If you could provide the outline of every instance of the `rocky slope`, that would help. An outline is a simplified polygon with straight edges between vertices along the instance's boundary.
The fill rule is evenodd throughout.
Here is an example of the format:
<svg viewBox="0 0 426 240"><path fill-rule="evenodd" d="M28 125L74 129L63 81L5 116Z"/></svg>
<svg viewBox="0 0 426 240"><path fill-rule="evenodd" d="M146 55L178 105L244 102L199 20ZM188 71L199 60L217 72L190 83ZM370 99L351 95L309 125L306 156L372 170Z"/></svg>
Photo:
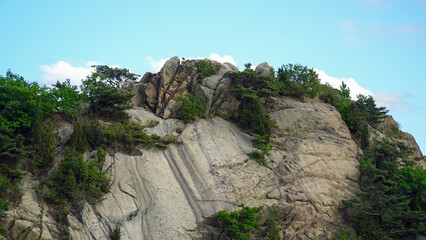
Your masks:
<svg viewBox="0 0 426 240"><path fill-rule="evenodd" d="M345 226L339 209L341 200L353 197L358 185L357 155L362 151L357 147L339 113L330 105L317 102L302 102L288 98L278 98L270 112L271 119L276 120L278 127L273 130L272 141L275 147L268 158L269 165L265 167L250 159L247 154L254 150L252 142L253 137L245 133L236 125L219 117L200 119L186 125L175 118L175 98L193 89L207 97L207 113L214 113L218 110L229 115L238 107L238 102L229 91L233 88L231 79L227 77L227 72L238 70L233 66L225 63L216 75L198 80L197 59L182 62L176 57L170 59L158 74L147 73L139 83L130 84L135 94L133 101L135 107L128 111L133 122L146 126L153 122L159 123L154 127L150 127L146 131L163 136L170 134L176 135L182 143L169 145L166 150L139 148L142 156L132 156L117 152L108 154L104 166L112 176L112 185L104 200L95 205L84 204L81 213L75 216L68 215L65 228L69 230L72 239L108 239L115 226L121 226L121 239L210 239L212 228L206 221L221 209L233 210L243 206L264 206L268 209L277 209L275 217L283 219L282 225L285 229L284 239L328 239ZM12 238L33 239L55 239L59 231L47 207L38 201L36 191L38 183L28 176L23 179L23 194L21 203L17 208L7 213L0 224L8 229ZM68 126L64 125L57 130L64 139L68 136ZM268 74L269 67L266 63L258 66L257 71ZM415 140L407 140L415 146Z"/></svg>

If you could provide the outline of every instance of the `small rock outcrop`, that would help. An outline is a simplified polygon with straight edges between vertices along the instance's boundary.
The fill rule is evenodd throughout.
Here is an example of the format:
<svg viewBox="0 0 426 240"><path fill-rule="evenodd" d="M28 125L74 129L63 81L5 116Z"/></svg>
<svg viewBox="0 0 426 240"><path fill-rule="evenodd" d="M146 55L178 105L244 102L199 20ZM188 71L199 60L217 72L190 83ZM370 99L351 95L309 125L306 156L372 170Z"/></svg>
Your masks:
<svg viewBox="0 0 426 240"><path fill-rule="evenodd" d="M237 71L236 67L229 63L221 64L219 69L216 74L201 79L199 72L199 64L201 60L187 60L182 62L177 56L169 59L158 73L146 73L142 78L140 83L135 84L136 90L134 89L135 97L132 102L134 106L148 106L156 115L166 119L167 118L176 117L176 100L179 96L183 96L188 93L193 92L199 93L206 98L207 102L206 113L214 113L219 109L225 113L234 111L237 107L238 102L232 96L229 92L232 88L232 81L227 75L228 72Z"/></svg>

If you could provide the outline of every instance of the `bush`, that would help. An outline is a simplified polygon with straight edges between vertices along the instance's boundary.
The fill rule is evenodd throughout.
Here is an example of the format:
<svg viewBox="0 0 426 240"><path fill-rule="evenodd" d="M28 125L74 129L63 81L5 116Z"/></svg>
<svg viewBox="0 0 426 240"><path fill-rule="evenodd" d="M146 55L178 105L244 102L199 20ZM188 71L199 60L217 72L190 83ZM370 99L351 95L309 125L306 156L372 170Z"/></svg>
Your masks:
<svg viewBox="0 0 426 240"><path fill-rule="evenodd" d="M320 87L320 81L317 74L313 69L314 68L309 69L305 66L299 65L287 64L278 69L278 76L280 81L285 85L284 95L288 95L297 98L302 99L305 97L314 98L319 93Z"/></svg>
<svg viewBox="0 0 426 240"><path fill-rule="evenodd" d="M260 164L264 165L265 167L267 164L267 163L265 159L265 156L269 156L273 146L270 144L268 144L267 139L263 136L262 136L255 134L256 139L257 143L256 146L259 150L252 151L252 152L247 155Z"/></svg>
<svg viewBox="0 0 426 240"><path fill-rule="evenodd" d="M193 121L198 117L203 117L205 113L206 105L206 101L205 97L198 93L194 94L196 95L190 94L186 94L185 96L181 96L177 98L177 101L180 106L178 111L180 112L181 118L185 123L188 123Z"/></svg>
<svg viewBox="0 0 426 240"><path fill-rule="evenodd" d="M95 149L103 145L105 139L104 138L105 130L103 126L97 121L93 120L84 124L83 124L82 128L85 135L86 140L89 145L90 149Z"/></svg>
<svg viewBox="0 0 426 240"><path fill-rule="evenodd" d="M209 60L201 60L198 67L199 79L203 79L204 78L212 75L217 74L217 73L221 66L222 65L218 63L216 64Z"/></svg>
<svg viewBox="0 0 426 240"><path fill-rule="evenodd" d="M234 72L230 73L230 77L234 80L236 87L232 91L236 93L237 99L241 101L240 107L237 116L237 120L243 128L265 137L266 140L269 144L272 129L275 124L270 118L269 115L264 112L263 103L267 102L267 103L271 102L271 97L276 96L280 91L282 86L274 76L265 76L248 68L241 72Z"/></svg>
<svg viewBox="0 0 426 240"><path fill-rule="evenodd" d="M110 236L111 240L120 240L121 238L121 228L119 224L117 224Z"/></svg>
<svg viewBox="0 0 426 240"><path fill-rule="evenodd" d="M216 218L221 228L222 233L223 232L232 239L234 238L239 239L248 239L251 235L248 231L255 229L261 225L257 219L258 214L263 210L263 206L255 207L251 208L251 207L244 206L241 210L237 211L233 211L229 212L225 210L219 211Z"/></svg>
<svg viewBox="0 0 426 240"><path fill-rule="evenodd" d="M67 148L65 152L64 158L59 165L57 170L52 172L52 176L48 184L50 190L46 196L47 200L55 204L61 204L61 199L65 199L71 202L84 200L94 204L98 199L103 191L104 193L109 189L110 179L107 175L107 172L101 170L105 156L105 152L98 148L98 153L95 158L87 163L83 159L82 154L77 152L74 150Z"/></svg>
<svg viewBox="0 0 426 240"><path fill-rule="evenodd" d="M56 153L56 137L54 131L54 127L56 126L52 123L45 122L41 131L41 134L40 139L37 140L35 146L34 145L35 150L35 154L36 166L40 168L49 168L54 160Z"/></svg>
<svg viewBox="0 0 426 240"><path fill-rule="evenodd" d="M83 130L83 128L80 122L76 122L74 125L73 133L71 135L69 141L69 145L71 149L76 151L80 153L82 153L88 148L88 144L86 138L86 134Z"/></svg>
<svg viewBox="0 0 426 240"><path fill-rule="evenodd" d="M280 228L278 226L277 221L272 218L269 217L266 222L267 226L266 227L266 239L269 240L281 240L280 232Z"/></svg>

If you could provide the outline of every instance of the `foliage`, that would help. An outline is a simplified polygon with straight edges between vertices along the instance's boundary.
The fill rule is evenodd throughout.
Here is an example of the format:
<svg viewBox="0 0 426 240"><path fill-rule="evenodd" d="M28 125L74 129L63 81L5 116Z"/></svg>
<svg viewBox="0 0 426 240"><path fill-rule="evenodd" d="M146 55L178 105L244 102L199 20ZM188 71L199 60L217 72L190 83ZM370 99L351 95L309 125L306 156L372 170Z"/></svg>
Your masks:
<svg viewBox="0 0 426 240"><path fill-rule="evenodd" d="M95 149L98 147L103 146L103 145L105 141L104 140L105 128L98 122L100 121L93 120L91 121L87 121L83 124L82 128L85 136L86 141L91 149Z"/></svg>
<svg viewBox="0 0 426 240"><path fill-rule="evenodd" d="M316 73L313 68L309 69L305 66L299 65L287 64L278 69L278 77L280 81L284 84L285 88L283 94L302 99L305 97L313 98L319 93L320 85L320 81Z"/></svg>
<svg viewBox="0 0 426 240"><path fill-rule="evenodd" d="M201 93L191 94L189 93L185 95L177 98L177 101L180 106L179 105L179 109L181 116L182 120L186 123L188 123L194 121L197 117L201 117L204 116L206 107L206 101L205 97L200 94Z"/></svg>
<svg viewBox="0 0 426 240"><path fill-rule="evenodd" d="M0 214L4 211L8 211L9 209L10 202L6 201L3 201L2 198L4 197L5 193L9 187L10 183L8 179L3 177L4 176L0 175Z"/></svg>
<svg viewBox="0 0 426 240"><path fill-rule="evenodd" d="M83 128L80 122L76 122L74 125L74 128L69 140L69 143L68 143L71 149L77 151L75 152L83 153L88 147L87 139L86 138L87 134L90 134L90 131L87 132L83 130Z"/></svg>
<svg viewBox="0 0 426 240"><path fill-rule="evenodd" d="M54 129L55 125L50 122L45 122L42 127L40 135L40 139L35 138L34 143L34 147L35 153L33 161L38 168L45 168L50 167L55 157L56 151L56 137L54 133Z"/></svg>
<svg viewBox="0 0 426 240"><path fill-rule="evenodd" d="M366 150L360 165L360 179L361 191L357 193L357 198L343 202L345 207L351 209L350 220L353 224L359 236L363 239L376 239L403 238L418 234L424 234L426 230L426 171L418 166L414 167L412 162L407 158L411 150L399 142L395 143L388 140L378 141Z"/></svg>
<svg viewBox="0 0 426 240"><path fill-rule="evenodd" d="M15 168L17 161L26 157L28 153L28 148L24 146L24 137L20 134L14 135L12 130L4 126L0 126L0 173L9 176L12 174L12 171L5 171L10 168Z"/></svg>
<svg viewBox="0 0 426 240"><path fill-rule="evenodd" d="M348 127L354 139L363 150L367 149L370 143L369 139L368 125L375 127L380 123L382 119L386 117L387 110L383 107L377 107L374 100L371 96L357 95L357 101L352 101L350 98L350 90L343 81L340 90L332 88L331 86L327 84L321 86L321 91L319 96L323 101L332 105L339 111L342 119Z"/></svg>
<svg viewBox="0 0 426 240"><path fill-rule="evenodd" d="M209 76L213 75L217 73L221 66L221 64L217 63L216 64L209 60L201 60L198 67L199 79L202 79Z"/></svg>
<svg viewBox="0 0 426 240"><path fill-rule="evenodd" d="M337 235L337 236L332 239L334 240L362 240L362 238L358 236L355 232L347 229L346 229L341 233Z"/></svg>
<svg viewBox="0 0 426 240"><path fill-rule="evenodd" d="M241 210L237 211L233 211L229 212L225 210L219 211L216 218L222 230L222 232L226 233L229 238L233 239L246 239L250 237L249 231L255 229L260 226L260 224L256 217L262 210L264 206L255 207L251 208L251 207L244 206Z"/></svg>
<svg viewBox="0 0 426 240"><path fill-rule="evenodd" d="M116 143L122 146L126 151L130 152L135 149L137 145L141 144L145 146L150 147L167 148L167 145L171 143L177 142L177 138L175 136L171 136L161 137L155 134L151 135L151 136L147 134L144 128L136 123L124 124L119 123L114 126L114 130L116 137Z"/></svg>
<svg viewBox="0 0 426 240"><path fill-rule="evenodd" d="M120 89L125 81L136 81L140 76L136 74L132 73L127 69L126 68L122 68L110 67L106 65L92 65L94 66L91 66L95 68L95 72L101 75L103 79L104 82L111 86L115 87L116 89Z"/></svg>
<svg viewBox="0 0 426 240"><path fill-rule="evenodd" d="M121 228L119 224L118 223L111 234L111 240L120 240L121 238Z"/></svg>
<svg viewBox="0 0 426 240"><path fill-rule="evenodd" d="M120 90L121 89L116 88L117 84L120 85L120 80L114 78L114 76L104 75L109 71L102 71L100 72L96 72L89 76L83 81L82 88L84 94L87 102L88 102L90 111L96 115L103 117L108 120L112 120L115 121L128 119L129 117L125 110L131 108L130 105L128 105L133 95Z"/></svg>
<svg viewBox="0 0 426 240"><path fill-rule="evenodd" d="M83 160L83 155L69 148L67 148L65 152L64 158L59 165L58 169L53 171L50 181L48 183L49 191L46 195L47 200L55 204L61 204L61 199L65 199L71 202L84 200L94 204L103 192L107 192L111 180L107 175L107 171L102 171L101 169L105 156L105 152L103 149L99 149L95 158L87 163Z"/></svg>
<svg viewBox="0 0 426 240"><path fill-rule="evenodd" d="M267 139L263 136L256 134L255 135L257 143L256 146L258 150L253 151L247 155L257 162L265 166L267 165L267 163L265 159L265 156L267 156L271 155L270 151L270 149L271 151L273 146L270 144L268 144Z"/></svg>
<svg viewBox="0 0 426 240"><path fill-rule="evenodd" d="M280 231L279 227L278 226L277 221L272 218L269 217L266 222L267 226L266 231L267 232L266 237L267 240L281 240Z"/></svg>
<svg viewBox="0 0 426 240"><path fill-rule="evenodd" d="M43 119L53 112L55 108L55 102L53 97L46 87L40 87L36 82L30 83L26 82L23 77L13 74L10 70L6 72L6 77L0 76L0 125L14 130L16 129L18 133L27 134L35 117L36 110L40 110Z"/></svg>
<svg viewBox="0 0 426 240"><path fill-rule="evenodd" d="M249 68L247 68L241 72L232 72L229 77L233 78L237 87L233 89L237 97L241 102L237 118L242 127L257 134L265 137L267 143L269 143L272 130L274 123L270 118L269 115L264 112L263 103L271 101L271 97L275 96L279 93L281 86L279 82L274 77L261 75L260 73L256 72Z"/></svg>
<svg viewBox="0 0 426 240"><path fill-rule="evenodd" d="M81 95L78 91L76 86L71 85L70 80L68 79L62 83L58 81L53 86L52 93L55 98L56 102L56 110L67 115L71 117L74 122L78 121L81 115L82 109L81 103L82 103L81 99Z"/></svg>

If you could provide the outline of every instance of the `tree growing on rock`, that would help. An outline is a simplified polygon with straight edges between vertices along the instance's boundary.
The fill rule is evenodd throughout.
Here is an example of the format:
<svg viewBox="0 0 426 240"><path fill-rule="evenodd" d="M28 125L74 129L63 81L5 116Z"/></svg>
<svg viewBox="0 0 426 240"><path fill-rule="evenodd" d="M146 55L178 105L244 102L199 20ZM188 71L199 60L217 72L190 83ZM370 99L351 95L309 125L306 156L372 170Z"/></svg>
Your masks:
<svg viewBox="0 0 426 240"><path fill-rule="evenodd" d="M85 96L91 112L109 120L123 120L129 117L125 110L131 108L129 103L133 95L120 89L124 81L129 80L134 81L138 75L131 73L126 69L111 68L106 66L95 66L97 70L85 79L81 87Z"/></svg>

